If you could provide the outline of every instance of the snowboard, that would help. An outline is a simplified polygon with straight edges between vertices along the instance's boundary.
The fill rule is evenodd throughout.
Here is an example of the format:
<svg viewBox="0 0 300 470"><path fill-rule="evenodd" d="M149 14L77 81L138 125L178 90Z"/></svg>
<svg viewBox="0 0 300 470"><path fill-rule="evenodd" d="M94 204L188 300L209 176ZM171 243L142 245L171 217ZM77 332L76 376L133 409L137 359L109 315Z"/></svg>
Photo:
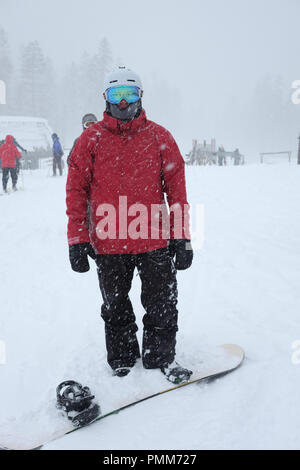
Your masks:
<svg viewBox="0 0 300 470"><path fill-rule="evenodd" d="M223 376L237 369L243 362L245 355L243 350L240 346L233 344L226 344L216 348L212 353L207 354L195 368L193 364L189 364L194 371L189 381L176 385L169 383L160 371L142 371L148 381L148 390L143 389L146 383L136 385L136 391L132 397L132 387L135 387L134 376L129 387L126 392L126 384L133 372L124 378L110 378L115 382L108 384L106 393L101 396L96 395L96 400L100 406L102 413L87 426L95 426L95 432L99 432L96 423L111 415L150 399L175 390ZM84 427L74 427L70 421L55 408L55 404L52 402L51 411L39 421L39 411L32 412L20 422L12 423L0 427L0 450L32 450L39 449L48 443L75 432L84 432ZM119 387L115 396L110 392L115 389L115 384ZM153 372L155 380L149 381Z"/></svg>

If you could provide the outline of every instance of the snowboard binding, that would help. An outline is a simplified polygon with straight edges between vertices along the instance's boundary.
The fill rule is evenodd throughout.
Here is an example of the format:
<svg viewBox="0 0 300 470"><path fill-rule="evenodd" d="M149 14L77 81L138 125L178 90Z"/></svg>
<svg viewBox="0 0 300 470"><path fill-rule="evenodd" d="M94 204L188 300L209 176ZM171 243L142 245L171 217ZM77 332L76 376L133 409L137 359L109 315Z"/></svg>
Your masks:
<svg viewBox="0 0 300 470"><path fill-rule="evenodd" d="M57 408L66 412L68 419L72 421L72 424L76 427L81 427L89 424L101 414L100 406L96 403L92 403L95 397L88 387L83 387L80 383L73 381L64 381L56 388L57 402Z"/></svg>
<svg viewBox="0 0 300 470"><path fill-rule="evenodd" d="M179 385L188 382L193 373L192 371L185 368L181 366L177 363L176 362L166 367L162 367L161 370L168 380L176 385Z"/></svg>

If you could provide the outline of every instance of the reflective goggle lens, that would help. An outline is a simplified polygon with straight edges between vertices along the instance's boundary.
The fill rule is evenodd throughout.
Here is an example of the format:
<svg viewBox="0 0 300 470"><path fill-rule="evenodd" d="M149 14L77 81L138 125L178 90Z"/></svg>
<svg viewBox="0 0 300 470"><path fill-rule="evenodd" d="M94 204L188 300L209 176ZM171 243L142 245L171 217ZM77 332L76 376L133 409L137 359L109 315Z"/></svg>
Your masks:
<svg viewBox="0 0 300 470"><path fill-rule="evenodd" d="M134 86L116 86L118 87L113 87L108 89L106 92L106 97L109 102L113 104L117 104L121 102L124 98L128 103L133 103L139 100L140 96L140 89Z"/></svg>
<svg viewBox="0 0 300 470"><path fill-rule="evenodd" d="M96 121L89 121L84 124L84 128L87 128L96 123L94 122Z"/></svg>

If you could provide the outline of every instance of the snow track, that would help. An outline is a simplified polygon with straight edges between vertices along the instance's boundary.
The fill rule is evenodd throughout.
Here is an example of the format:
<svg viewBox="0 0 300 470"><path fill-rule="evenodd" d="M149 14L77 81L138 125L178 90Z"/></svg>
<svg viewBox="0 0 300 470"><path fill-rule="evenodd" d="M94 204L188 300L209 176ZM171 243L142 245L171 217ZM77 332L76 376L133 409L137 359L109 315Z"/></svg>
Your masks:
<svg viewBox="0 0 300 470"><path fill-rule="evenodd" d="M203 249L195 253L195 261L191 270L178 273L180 301L180 329L178 337L178 355L183 364L204 359L210 347L223 343L238 343L246 350L245 365L236 372L211 384L196 385L154 399L110 417L96 427L90 427L47 445L48 449L254 449L299 448L300 424L299 392L300 386L300 366L292 363L292 343L300 338L299 314L300 308L299 274L300 270L300 167L285 165L264 166L251 165L242 167L187 167L188 193L191 204L203 203L205 207L205 243ZM101 390L101 382L111 380L112 395L116 378L110 379L110 372L105 362L104 334L100 311L101 300L94 266L85 276L73 273L69 266L66 236L65 195L65 177L47 178L44 172L36 171L30 175L25 172L25 191L0 199L1 228L0 249L0 338L6 345L6 365L0 365L0 426L17 423L22 415L32 413L32 427L40 423L35 411L40 407L44 416L53 416L56 385L63 380L71 378L89 385L96 394ZM132 296L140 328L143 312L139 299L140 280L135 276ZM138 369L125 379L134 392L144 371ZM45 410L43 405L47 400L50 406Z"/></svg>

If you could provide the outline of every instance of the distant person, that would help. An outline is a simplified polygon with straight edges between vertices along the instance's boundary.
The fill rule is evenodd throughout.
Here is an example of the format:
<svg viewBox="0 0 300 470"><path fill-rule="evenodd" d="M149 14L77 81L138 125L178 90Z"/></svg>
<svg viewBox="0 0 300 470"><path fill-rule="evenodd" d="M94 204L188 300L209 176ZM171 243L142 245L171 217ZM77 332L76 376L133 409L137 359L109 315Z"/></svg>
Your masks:
<svg viewBox="0 0 300 470"><path fill-rule="evenodd" d="M240 165L241 157L241 153L240 155L239 149L236 149L233 154L234 162L234 164L235 166Z"/></svg>
<svg viewBox="0 0 300 470"><path fill-rule="evenodd" d="M21 150L22 152L27 153L27 150L22 147L17 141L14 137L13 139L13 142L15 146ZM20 169L20 160L18 157L16 160L16 170L18 175L19 175ZM5 140L0 140L0 148L5 142Z"/></svg>
<svg viewBox="0 0 300 470"><path fill-rule="evenodd" d="M218 165L221 166L226 165L226 156L225 151L223 146L220 146L218 149Z"/></svg>
<svg viewBox="0 0 300 470"><path fill-rule="evenodd" d="M53 176L56 176L56 170L58 167L60 176L62 176L62 162L63 150L58 136L56 133L52 134L53 145L52 149L53 155Z"/></svg>
<svg viewBox="0 0 300 470"><path fill-rule="evenodd" d="M18 178L17 167L17 160L21 159L21 154L14 143L14 139L12 135L7 135L4 144L0 148L0 157L2 168L2 175L3 191L7 194L7 186L9 178L9 174L11 175L13 190L17 192L17 186L16 188Z"/></svg>
<svg viewBox="0 0 300 470"><path fill-rule="evenodd" d="M13 140L14 145L22 151L26 153L27 153L27 150L22 147L17 141L14 137ZM5 142L5 140L0 140L0 148Z"/></svg>
<svg viewBox="0 0 300 470"><path fill-rule="evenodd" d="M82 119L82 124L83 130L87 129L88 128L92 125L98 122L97 118L94 114L91 113L85 114ZM75 146L78 139L79 138L76 138L71 149L67 158L67 164L69 165L70 158L73 150Z"/></svg>

